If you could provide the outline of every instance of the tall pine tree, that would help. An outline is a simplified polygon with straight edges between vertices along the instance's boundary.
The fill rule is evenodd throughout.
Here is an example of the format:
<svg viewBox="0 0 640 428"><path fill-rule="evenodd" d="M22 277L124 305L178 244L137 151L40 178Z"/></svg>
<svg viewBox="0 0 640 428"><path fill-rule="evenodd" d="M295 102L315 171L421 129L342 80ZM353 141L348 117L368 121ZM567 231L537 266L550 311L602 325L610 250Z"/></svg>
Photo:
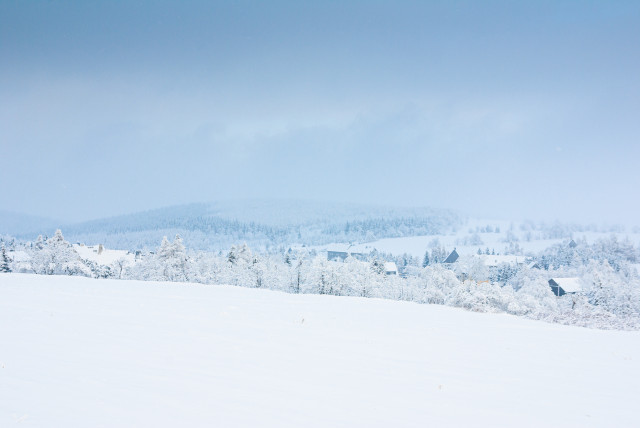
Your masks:
<svg viewBox="0 0 640 428"><path fill-rule="evenodd" d="M11 272L10 264L10 260L7 254L5 246L3 241L0 247L0 273L7 273Z"/></svg>
<svg viewBox="0 0 640 428"><path fill-rule="evenodd" d="M423 267L427 267L430 263L429 252L428 249L425 253L423 260L423 264L422 265Z"/></svg>

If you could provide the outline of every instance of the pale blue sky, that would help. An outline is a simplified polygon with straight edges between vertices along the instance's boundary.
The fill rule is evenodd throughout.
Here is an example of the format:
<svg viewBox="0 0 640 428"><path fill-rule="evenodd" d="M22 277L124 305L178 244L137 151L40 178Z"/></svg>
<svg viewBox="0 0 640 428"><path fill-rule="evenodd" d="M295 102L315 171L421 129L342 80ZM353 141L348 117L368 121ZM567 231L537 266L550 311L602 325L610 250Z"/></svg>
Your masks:
<svg viewBox="0 0 640 428"><path fill-rule="evenodd" d="M585 1L487 2L441 1L278 2L24 1L0 0L0 179L3 184L0 208L76 221L187 202L256 197L300 198L459 208L470 215L638 223L640 164L640 2Z"/></svg>

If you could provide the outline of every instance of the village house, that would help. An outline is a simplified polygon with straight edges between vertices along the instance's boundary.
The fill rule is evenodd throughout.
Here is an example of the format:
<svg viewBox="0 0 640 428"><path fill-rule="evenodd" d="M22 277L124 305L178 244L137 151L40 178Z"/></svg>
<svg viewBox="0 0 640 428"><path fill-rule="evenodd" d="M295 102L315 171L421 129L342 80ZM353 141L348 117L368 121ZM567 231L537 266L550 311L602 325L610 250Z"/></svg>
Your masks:
<svg viewBox="0 0 640 428"><path fill-rule="evenodd" d="M367 255L363 253L354 252L350 251L352 244L346 244L342 245L338 245L334 246L327 250L327 261L340 261L345 262L346 258L350 256L358 260L366 261Z"/></svg>
<svg viewBox="0 0 640 428"><path fill-rule="evenodd" d="M449 264L454 263L459 259L459 255L456 250L455 248L443 262L444 263Z"/></svg>
<svg viewBox="0 0 640 428"><path fill-rule="evenodd" d="M552 278L548 281L551 288L554 294L559 297L566 294L570 294L582 291L582 286L579 278L575 277L569 277L565 278Z"/></svg>
<svg viewBox="0 0 640 428"><path fill-rule="evenodd" d="M398 269L396 263L392 262L385 262L384 265L384 270L386 275L398 275Z"/></svg>

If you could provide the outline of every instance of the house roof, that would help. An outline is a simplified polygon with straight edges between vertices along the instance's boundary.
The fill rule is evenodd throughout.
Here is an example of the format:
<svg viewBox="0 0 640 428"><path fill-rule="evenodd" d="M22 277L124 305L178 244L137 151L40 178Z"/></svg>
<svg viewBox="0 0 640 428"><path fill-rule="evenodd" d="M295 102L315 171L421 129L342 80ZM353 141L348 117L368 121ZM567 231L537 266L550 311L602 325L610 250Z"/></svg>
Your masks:
<svg viewBox="0 0 640 428"><path fill-rule="evenodd" d="M526 261L524 256L509 255L478 255L484 262L485 266L490 267L497 267L499 264L504 263L511 265L515 265L522 264Z"/></svg>
<svg viewBox="0 0 640 428"><path fill-rule="evenodd" d="M331 244L333 245L327 247L327 251L336 252L348 252L352 245L347 243L341 244L343 243L339 243L337 244Z"/></svg>
<svg viewBox="0 0 640 428"><path fill-rule="evenodd" d="M385 262L384 264L384 268L385 272L397 272L397 267L395 263L393 262Z"/></svg>
<svg viewBox="0 0 640 428"><path fill-rule="evenodd" d="M559 286L567 293L577 292L582 290L582 286L580 278L574 277L568 278L551 278L552 282L553 281Z"/></svg>
<svg viewBox="0 0 640 428"><path fill-rule="evenodd" d="M457 261L459 257L459 256L456 250L454 249L444 261L443 263L453 263Z"/></svg>

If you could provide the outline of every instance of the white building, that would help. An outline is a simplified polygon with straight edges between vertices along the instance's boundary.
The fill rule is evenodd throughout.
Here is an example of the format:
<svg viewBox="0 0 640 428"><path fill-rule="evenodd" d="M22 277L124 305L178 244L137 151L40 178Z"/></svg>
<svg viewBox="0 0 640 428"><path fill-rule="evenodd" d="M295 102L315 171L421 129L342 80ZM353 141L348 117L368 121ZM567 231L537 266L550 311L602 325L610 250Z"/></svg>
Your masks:
<svg viewBox="0 0 640 428"><path fill-rule="evenodd" d="M394 262L385 262L384 265L384 270L386 275L398 275L398 271L397 266Z"/></svg>

